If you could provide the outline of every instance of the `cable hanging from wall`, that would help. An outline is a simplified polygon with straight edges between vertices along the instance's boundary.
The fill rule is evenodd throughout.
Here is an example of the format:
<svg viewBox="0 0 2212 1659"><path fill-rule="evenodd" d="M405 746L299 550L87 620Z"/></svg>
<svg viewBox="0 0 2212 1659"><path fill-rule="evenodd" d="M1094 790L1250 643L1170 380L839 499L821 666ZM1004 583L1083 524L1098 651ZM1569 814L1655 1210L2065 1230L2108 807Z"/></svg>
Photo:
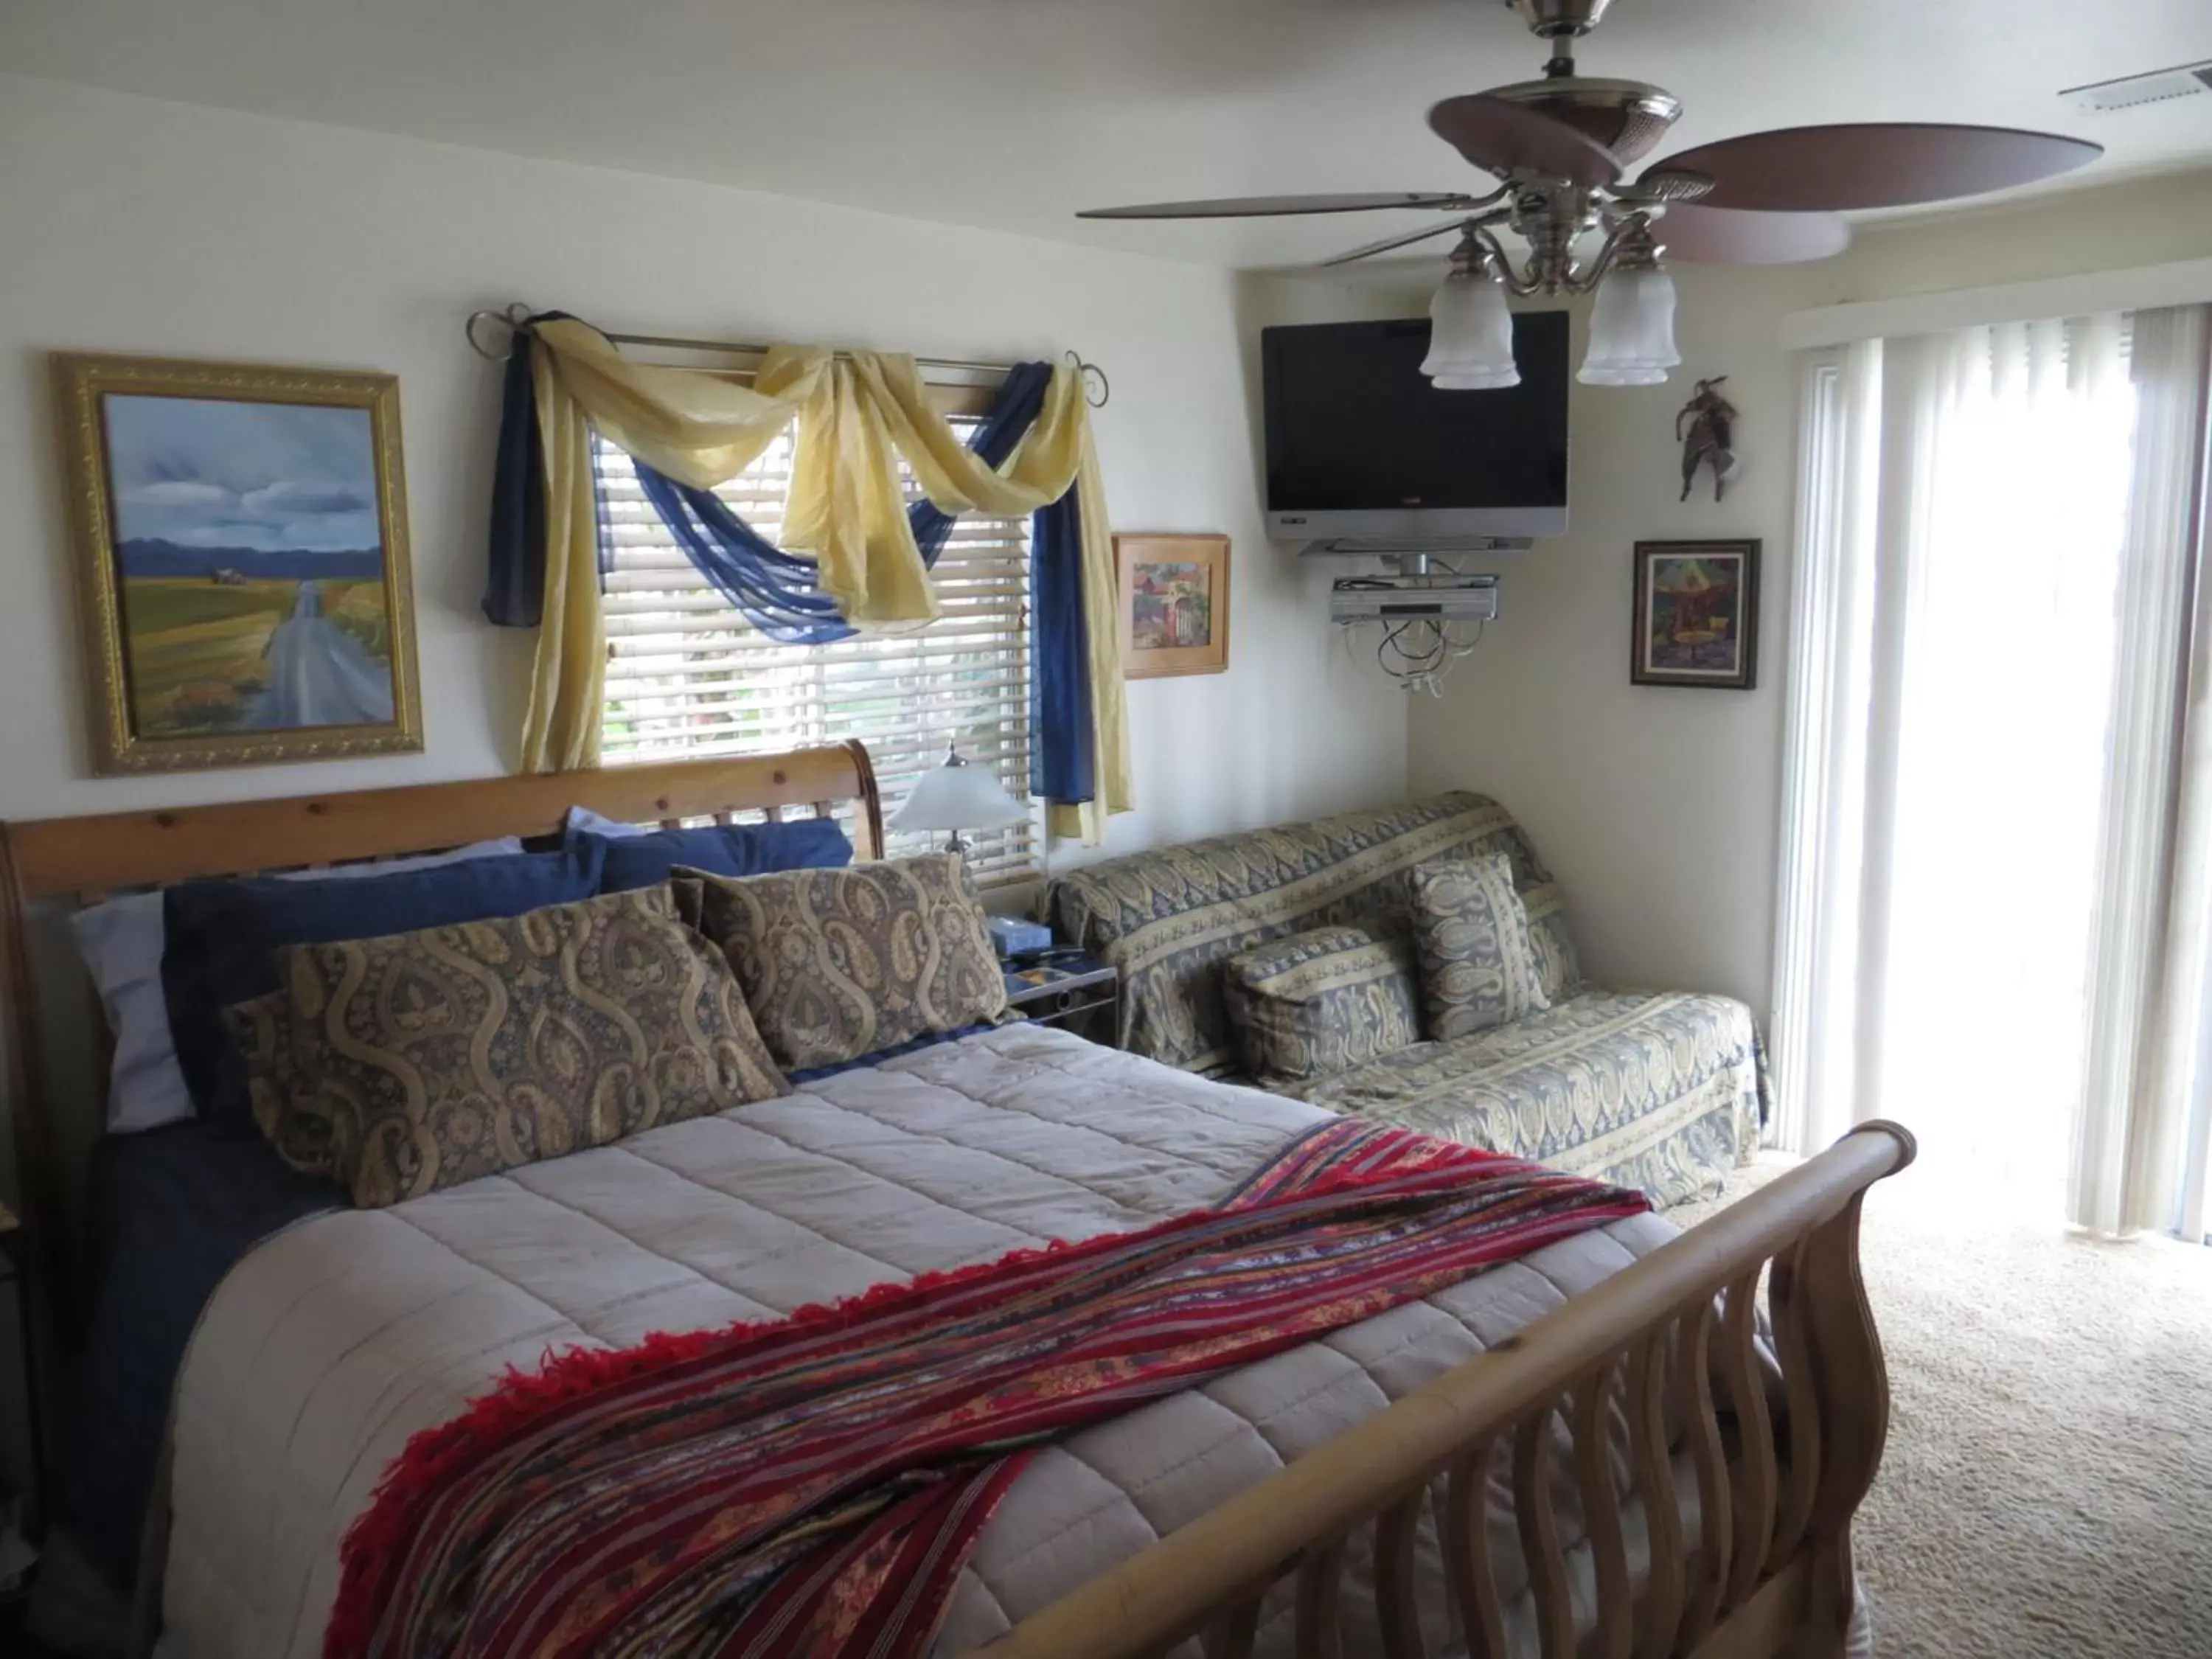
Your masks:
<svg viewBox="0 0 2212 1659"><path fill-rule="evenodd" d="M1497 577L1465 574L1425 555L1396 556L1395 573L1340 578L1332 585L1330 611L1349 658L1356 659L1368 627L1380 629L1372 648L1376 665L1410 695L1423 692L1440 698L1443 682L1455 665L1479 647L1488 623L1497 617Z"/></svg>

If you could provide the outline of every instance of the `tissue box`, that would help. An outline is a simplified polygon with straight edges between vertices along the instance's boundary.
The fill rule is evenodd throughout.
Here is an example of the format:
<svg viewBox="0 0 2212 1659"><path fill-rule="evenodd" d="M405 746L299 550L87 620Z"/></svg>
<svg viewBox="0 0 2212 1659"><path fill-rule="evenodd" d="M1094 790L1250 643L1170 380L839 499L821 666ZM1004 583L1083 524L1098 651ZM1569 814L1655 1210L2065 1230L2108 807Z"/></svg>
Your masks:
<svg viewBox="0 0 2212 1659"><path fill-rule="evenodd" d="M1012 916L995 915L987 918L987 927L999 955L1003 958L1048 948L1054 943L1050 931L1045 925Z"/></svg>

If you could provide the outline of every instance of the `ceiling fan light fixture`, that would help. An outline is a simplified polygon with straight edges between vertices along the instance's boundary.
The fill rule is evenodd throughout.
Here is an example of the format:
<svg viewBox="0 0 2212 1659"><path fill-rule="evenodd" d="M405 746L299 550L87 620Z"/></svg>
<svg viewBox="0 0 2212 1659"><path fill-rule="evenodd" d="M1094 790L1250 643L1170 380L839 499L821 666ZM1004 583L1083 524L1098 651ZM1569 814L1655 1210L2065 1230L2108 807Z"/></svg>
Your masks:
<svg viewBox="0 0 2212 1659"><path fill-rule="evenodd" d="M1456 262L1432 298L1431 348L1419 370L1440 390L1503 390L1518 385L1520 377L1514 353L1512 319L1504 285L1490 275Z"/></svg>
<svg viewBox="0 0 2212 1659"><path fill-rule="evenodd" d="M1432 386L1440 392L1507 390L1520 384L1520 377L1516 368L1499 372L1476 374L1447 373L1432 377Z"/></svg>
<svg viewBox="0 0 2212 1659"><path fill-rule="evenodd" d="M1664 385L1670 376L1666 369L1656 368L1630 368L1594 370L1585 368L1578 375L1578 380L1584 384L1603 387Z"/></svg>
<svg viewBox="0 0 2212 1659"><path fill-rule="evenodd" d="M1649 82L1580 75L1576 46L1603 17L1613 0L1503 0L1550 49L1540 78L1443 98L1427 111L1430 130L1495 184L1486 194L1401 193L1236 198L1094 211L1091 217L1231 217L1347 212L1373 209L1442 210L1462 233L1449 277L1432 299L1431 346L1421 372L1443 391L1516 386L1509 298L1595 295L1581 382L1595 386L1660 385L1681 360L1674 341L1674 288L1660 259L1757 266L1822 259L1843 252L1851 239L1844 212L1923 204L2033 185L2096 160L2102 147L2068 135L1979 125L1897 121L1826 124L1736 135L1660 158L1628 183L1623 168L1643 161L1683 112L1678 98ZM2118 83L2124 102L2212 87L2212 64L2190 64L2144 82ZM1334 266L1401 250L1455 228L1450 222L1383 236L1327 262ZM1498 232L1526 243L1526 255L1509 254ZM1601 230L1603 246L1587 253L1577 247Z"/></svg>
<svg viewBox="0 0 2212 1659"><path fill-rule="evenodd" d="M1599 284L1590 315L1588 347L1577 379L1584 384L1597 386L1648 385L1664 383L1668 371L1681 362L1673 335L1676 296L1671 276L1657 265L1615 267Z"/></svg>

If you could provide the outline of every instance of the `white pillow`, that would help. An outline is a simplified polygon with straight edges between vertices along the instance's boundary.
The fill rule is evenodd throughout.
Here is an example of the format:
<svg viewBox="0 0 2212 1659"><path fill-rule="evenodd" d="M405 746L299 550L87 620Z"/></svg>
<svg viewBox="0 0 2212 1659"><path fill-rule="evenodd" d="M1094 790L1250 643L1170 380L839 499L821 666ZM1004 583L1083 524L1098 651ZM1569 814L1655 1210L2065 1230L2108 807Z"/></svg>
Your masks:
<svg viewBox="0 0 2212 1659"><path fill-rule="evenodd" d="M120 897L76 913L70 920L80 951L99 990L114 1042L107 1127L111 1133L134 1133L193 1116L193 1103L175 1056L161 970L166 944L163 897L159 890ZM281 878L295 880L346 879L404 872L486 857L520 854L524 849L520 838L507 837L476 843L443 854L284 873Z"/></svg>
<svg viewBox="0 0 2212 1659"><path fill-rule="evenodd" d="M591 835L610 839L624 839L652 834L657 826L639 825L610 818L582 806L572 805L566 813L565 828L568 832Z"/></svg>

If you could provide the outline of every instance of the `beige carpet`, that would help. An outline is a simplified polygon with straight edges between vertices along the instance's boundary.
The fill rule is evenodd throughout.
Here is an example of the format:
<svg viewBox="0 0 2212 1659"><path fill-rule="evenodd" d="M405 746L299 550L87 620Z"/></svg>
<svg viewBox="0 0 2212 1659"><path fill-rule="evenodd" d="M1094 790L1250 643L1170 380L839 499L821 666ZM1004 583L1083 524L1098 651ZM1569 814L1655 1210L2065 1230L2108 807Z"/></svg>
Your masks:
<svg viewBox="0 0 2212 1659"><path fill-rule="evenodd" d="M1857 1528L1858 1557L1880 1659L2183 1659L2212 1655L2212 1250L2160 1240L2112 1244L1989 1216L1949 1197L1916 1168L1879 1188L1869 1198L1862 1241L1867 1282L1888 1357L1895 1410L1883 1469ZM1731 1183L1735 1196L1780 1172L1763 1164ZM1686 1224L1714 1206L1674 1212Z"/></svg>

